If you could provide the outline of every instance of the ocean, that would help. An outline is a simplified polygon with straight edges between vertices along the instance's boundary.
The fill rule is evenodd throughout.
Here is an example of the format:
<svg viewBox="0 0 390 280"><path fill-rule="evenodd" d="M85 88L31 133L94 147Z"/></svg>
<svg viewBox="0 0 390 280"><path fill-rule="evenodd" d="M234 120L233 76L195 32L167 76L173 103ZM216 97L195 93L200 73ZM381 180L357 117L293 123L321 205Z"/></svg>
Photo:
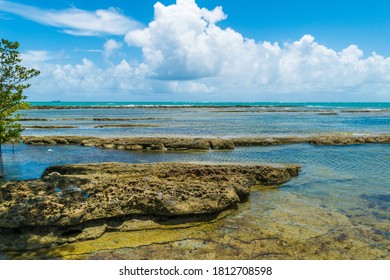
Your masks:
<svg viewBox="0 0 390 280"><path fill-rule="evenodd" d="M301 144L261 147L236 147L233 151L179 152L136 152L76 146L31 146L21 144L3 146L4 169L8 180L15 180L39 178L46 167L59 164L115 161L133 163L169 162L174 161L195 162L270 163L281 164L296 163L302 166L301 174L279 188L270 190L253 190L248 200L222 220L202 225L190 225L186 228L165 229L160 235L161 242L145 237L141 244L129 245L126 240L139 238L139 233L105 233L105 239L81 242L44 251L13 253L11 258L77 258L88 259L111 258L177 258L186 259L201 258L207 254L210 258L249 259L259 258L274 259L390 259L390 144L372 144L341 146L315 146L308 144ZM310 135L324 134L375 135L390 132L390 103L147 103L105 103L34 102L33 106L50 106L50 108L27 111L22 123L27 127L22 135L77 135L107 137L165 136L196 137L220 137ZM256 246L263 246L265 253L256 255ZM269 237L268 243L261 243L265 235ZM107 238L120 241L107 244ZM169 246L169 253L162 254Z"/></svg>
<svg viewBox="0 0 390 280"><path fill-rule="evenodd" d="M26 112L25 121L21 122L27 127L23 135L78 135L108 137L156 136L209 137L233 137L266 135L270 136L307 135L323 133L350 133L365 134L390 133L390 103L172 103L129 103L121 102L117 103L103 102L94 103L47 102L43 103L32 103L33 106L51 106L50 109L31 110Z"/></svg>
<svg viewBox="0 0 390 280"><path fill-rule="evenodd" d="M144 107L163 106L167 107L178 106L185 106L192 107L196 106L203 107L211 106L220 107L236 107L240 106L251 107L253 106L258 107L303 107L334 108L343 108L386 109L390 109L390 102L70 102L52 101L50 102L29 102L33 106L83 106L87 107L98 106L104 107L111 106L122 107L120 106L129 107Z"/></svg>

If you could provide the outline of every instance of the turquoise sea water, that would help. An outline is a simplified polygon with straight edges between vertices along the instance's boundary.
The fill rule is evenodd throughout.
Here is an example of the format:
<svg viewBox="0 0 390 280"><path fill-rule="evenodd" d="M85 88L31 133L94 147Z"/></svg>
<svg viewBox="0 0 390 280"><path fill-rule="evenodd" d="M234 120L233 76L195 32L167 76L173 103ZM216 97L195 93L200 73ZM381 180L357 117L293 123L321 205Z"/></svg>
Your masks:
<svg viewBox="0 0 390 280"><path fill-rule="evenodd" d="M306 135L324 133L346 133L367 134L390 133L390 103L68 103L64 102L56 103L48 103L39 105L73 106L77 105L86 107L71 107L67 109L54 108L27 111L23 124L28 127L23 135L83 135L105 137L158 136L227 137L252 136L266 135L271 136L296 135ZM183 107L169 107L174 105ZM241 107L227 107L238 105ZM123 127L114 127L119 124ZM106 106L119 106L108 108ZM54 130L53 126L58 126Z"/></svg>
<svg viewBox="0 0 390 280"><path fill-rule="evenodd" d="M260 107L264 106L271 107L310 107L333 108L368 108L377 109L385 108L390 109L390 102L317 102L65 102L53 101L51 102L30 102L34 106L108 106L126 106L130 107L145 106L190 106L214 106L218 107L235 106L255 106Z"/></svg>
<svg viewBox="0 0 390 280"><path fill-rule="evenodd" d="M17 145L13 154L11 145L5 145L4 153L5 169L9 179L29 179L39 177L46 167L56 164L100 162L114 161L133 163L144 163L178 161L185 162L278 163L276 164L299 163L302 167L302 173L277 190L251 193L249 201L244 204L237 213L228 217L219 230L224 232L222 238L235 227L244 229L251 225L251 231L256 237L256 227L263 230L267 229L270 233L287 239L292 234L302 242L309 236L325 243L321 248L323 255L297 255L291 258L390 258L390 144L374 144L346 146L314 146L307 144L298 144L269 147L239 147L232 151L215 151L191 153L179 152L135 152L76 146L37 146ZM339 250L340 243L333 241L323 241L322 238L336 238L346 239L345 243L356 244L363 247L357 255L355 244ZM121 252L121 258L132 258L131 249L128 254L125 247ZM192 241L189 237L187 245L197 247L197 238ZM101 258L107 258L103 251ZM183 257L191 259L191 254ZM303 232L301 237L296 232ZM233 230L232 235L238 233ZM212 235L210 231L205 235ZM330 256L327 252L333 252Z"/></svg>
<svg viewBox="0 0 390 280"><path fill-rule="evenodd" d="M370 250L381 249L378 258L390 258L390 144L373 144L342 146L314 146L306 144L265 147L238 147L233 151L215 151L191 153L177 152L134 152L75 146L30 146L20 145L3 145L4 167L7 179L29 179L38 178L46 167L57 164L116 161L134 163L178 161L195 162L246 162L283 164L296 162L302 166L302 173L277 191L263 193L253 192L244 213L239 213L249 221L272 222L294 228L302 228L302 218L306 221L304 227L319 234L340 228L347 229L343 234L365 244ZM31 110L27 112L23 124L30 127L24 131L23 135L80 135L106 137L161 136L178 136L217 137L303 135L336 133L367 134L390 133L390 103L233 103L112 103L83 103L47 102L33 105L65 106L82 105L91 108L53 109ZM118 124L154 125L149 127L96 127L103 125L114 125ZM330 213L341 219L325 222L321 220ZM118 106L118 108L94 108L94 106ZM74 126L74 128L50 128L51 126ZM286 219L279 215L281 211L292 219ZM242 218L232 216L229 223ZM342 258L344 252L339 252L338 258ZM168 107L177 105L189 105L182 107ZM34 126L45 126L49 128L34 128ZM316 224L320 219L324 224ZM330 250L337 250L330 245Z"/></svg>

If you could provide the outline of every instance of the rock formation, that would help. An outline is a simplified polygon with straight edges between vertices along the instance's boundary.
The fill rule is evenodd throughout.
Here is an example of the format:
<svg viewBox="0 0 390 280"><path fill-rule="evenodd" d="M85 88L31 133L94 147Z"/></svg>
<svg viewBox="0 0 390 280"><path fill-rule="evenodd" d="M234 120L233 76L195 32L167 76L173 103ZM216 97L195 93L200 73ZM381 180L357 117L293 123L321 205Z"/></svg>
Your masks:
<svg viewBox="0 0 390 280"><path fill-rule="evenodd" d="M251 187L260 185L274 187L282 184L299 173L300 167L296 165L283 166L175 163L141 164L105 163L99 164L68 165L49 167L39 180L11 181L0 186L0 251L9 250L13 251L35 249L66 243L98 238L108 231L139 230L158 225L158 220L170 219L175 224L193 219L207 219L237 205L248 197Z"/></svg>
<svg viewBox="0 0 390 280"><path fill-rule="evenodd" d="M26 136L22 138L24 143L30 145L58 145L71 144L85 146L90 146L115 149L136 150L162 150L160 151L169 150L207 150L212 149L216 150L225 149L229 150L234 149L234 144L232 140L216 138L215 139L203 138L171 138L149 137L123 138L102 138L94 137L72 136L42 136L38 137L34 136Z"/></svg>
<svg viewBox="0 0 390 280"><path fill-rule="evenodd" d="M374 135L333 134L324 135L306 136L265 137L243 137L227 139L223 138L190 138L146 137L122 138L105 138L82 136L23 136L23 143L30 145L61 145L68 144L73 145L90 146L113 149L134 150L157 150L161 151L172 150L222 150L231 150L238 146L263 146L292 144L307 143L315 145L347 145L373 143L390 143L390 134Z"/></svg>
<svg viewBox="0 0 390 280"><path fill-rule="evenodd" d="M132 215L165 215L170 216L210 214L218 212L235 205L247 197L252 185L279 185L289 180L291 176L296 176L299 171L299 166L278 167L251 165L208 165L176 163L142 164L105 163L98 164L54 166L47 169L40 180L9 182L0 187L0 227L5 228L56 226L63 226L76 225L87 221Z"/></svg>

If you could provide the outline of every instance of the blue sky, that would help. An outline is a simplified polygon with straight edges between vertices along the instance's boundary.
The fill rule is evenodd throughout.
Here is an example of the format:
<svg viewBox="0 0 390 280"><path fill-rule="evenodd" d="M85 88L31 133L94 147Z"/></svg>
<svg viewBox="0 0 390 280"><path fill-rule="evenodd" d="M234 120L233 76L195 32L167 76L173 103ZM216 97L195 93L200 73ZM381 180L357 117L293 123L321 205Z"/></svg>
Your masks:
<svg viewBox="0 0 390 280"><path fill-rule="evenodd" d="M43 75L31 81L32 87L26 92L32 102L57 99L65 101L294 101L390 101L390 3L386 1L315 1L303 0L299 1L197 0L162 1L158 4L153 0L133 1L123 0L107 1L71 0L65 1L0 1L0 37L20 42L24 65L40 69Z"/></svg>

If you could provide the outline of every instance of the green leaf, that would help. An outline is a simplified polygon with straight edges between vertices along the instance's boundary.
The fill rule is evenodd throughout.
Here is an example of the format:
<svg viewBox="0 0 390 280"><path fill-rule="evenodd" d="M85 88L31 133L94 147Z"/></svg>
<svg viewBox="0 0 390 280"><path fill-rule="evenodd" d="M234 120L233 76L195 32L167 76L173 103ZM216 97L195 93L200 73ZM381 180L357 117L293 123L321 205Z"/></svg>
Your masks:
<svg viewBox="0 0 390 280"><path fill-rule="evenodd" d="M8 141L14 141L20 139L23 129L22 125L17 122L22 114L16 112L23 110L28 110L30 107L29 103L25 102L26 97L22 92L30 86L26 81L40 74L39 70L29 69L23 66L19 51L19 42L12 42L5 39L1 39L0 46L0 145Z"/></svg>

